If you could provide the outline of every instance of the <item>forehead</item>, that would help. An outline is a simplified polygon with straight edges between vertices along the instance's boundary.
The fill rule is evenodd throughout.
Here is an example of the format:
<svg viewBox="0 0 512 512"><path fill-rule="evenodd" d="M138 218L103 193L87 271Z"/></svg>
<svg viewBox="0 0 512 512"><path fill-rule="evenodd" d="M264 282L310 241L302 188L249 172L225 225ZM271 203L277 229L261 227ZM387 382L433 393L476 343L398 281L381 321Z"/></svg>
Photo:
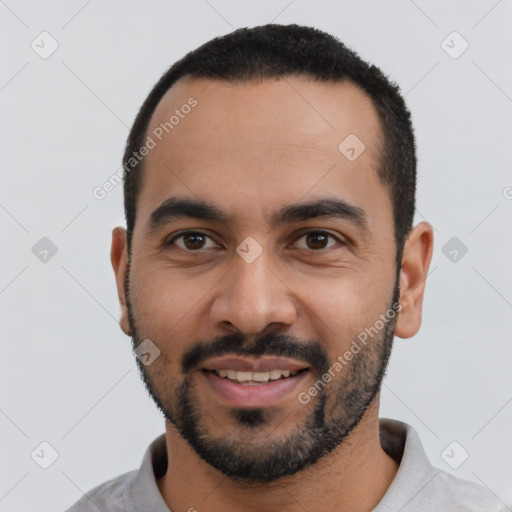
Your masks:
<svg viewBox="0 0 512 512"><path fill-rule="evenodd" d="M137 201L137 226L149 218L152 211L171 196L198 197L223 206L225 210L239 211L241 222L261 217L269 218L278 206L315 196L338 196L364 208L370 218L387 209L388 221L391 214L388 190L381 184L376 172L382 139L378 117L371 101L359 88L350 83L317 82L307 78L289 76L278 80L264 80L260 82L237 83L185 77L172 86L159 103L152 117L146 134L154 146L145 157L143 185Z"/></svg>

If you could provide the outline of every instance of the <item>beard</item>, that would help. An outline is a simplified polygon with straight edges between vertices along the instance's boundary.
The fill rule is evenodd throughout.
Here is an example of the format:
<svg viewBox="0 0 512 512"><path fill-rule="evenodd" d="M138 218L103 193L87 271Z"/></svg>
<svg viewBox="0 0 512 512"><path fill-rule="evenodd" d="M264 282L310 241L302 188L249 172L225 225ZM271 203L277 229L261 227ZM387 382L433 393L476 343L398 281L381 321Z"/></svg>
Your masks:
<svg viewBox="0 0 512 512"><path fill-rule="evenodd" d="M217 438L211 434L211 426L219 423L206 411L199 401L191 376L191 369L208 358L230 354L257 357L262 355L295 358L307 362L319 381L336 362L330 361L322 344L315 340L303 340L273 332L265 332L250 344L243 334L232 334L218 338L213 341L195 343L182 355L180 375L173 375L155 362L146 366L136 357L138 368L147 391L166 419L203 460L229 478L245 485L273 482L281 478L293 475L313 465L343 443L359 424L380 390L390 357L397 314L388 320L388 311L396 311L400 296L398 272L392 296L383 327L373 339L361 346L356 335L349 345L342 344L344 353L354 342L361 348L333 379L310 400L307 406L303 402L297 401L308 413L304 421L294 422L294 429L285 435L270 435L286 418L281 408L231 407L229 413L237 428L231 428L228 422L222 425L224 434ZM137 311L130 302L127 271L126 294L133 350L146 338L137 331ZM170 340L152 340L164 354ZM296 407L289 415L298 411Z"/></svg>

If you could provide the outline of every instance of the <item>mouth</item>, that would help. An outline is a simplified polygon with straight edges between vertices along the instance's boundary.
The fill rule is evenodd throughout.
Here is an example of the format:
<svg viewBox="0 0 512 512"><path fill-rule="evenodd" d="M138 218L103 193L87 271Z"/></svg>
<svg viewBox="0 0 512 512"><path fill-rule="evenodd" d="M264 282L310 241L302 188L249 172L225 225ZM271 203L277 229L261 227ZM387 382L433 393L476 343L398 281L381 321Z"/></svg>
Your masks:
<svg viewBox="0 0 512 512"><path fill-rule="evenodd" d="M265 407L275 404L297 394L292 393L310 373L310 368L294 370L275 368L265 372L256 372L223 368L216 370L203 369L201 373L209 387L221 402L231 407Z"/></svg>
<svg viewBox="0 0 512 512"><path fill-rule="evenodd" d="M204 369L203 371L210 372L221 378L229 379L229 380L242 385L262 385L279 380L287 379L308 370L306 367L302 369L293 371L284 369L274 369L264 372L260 372L242 371L231 369L208 370Z"/></svg>

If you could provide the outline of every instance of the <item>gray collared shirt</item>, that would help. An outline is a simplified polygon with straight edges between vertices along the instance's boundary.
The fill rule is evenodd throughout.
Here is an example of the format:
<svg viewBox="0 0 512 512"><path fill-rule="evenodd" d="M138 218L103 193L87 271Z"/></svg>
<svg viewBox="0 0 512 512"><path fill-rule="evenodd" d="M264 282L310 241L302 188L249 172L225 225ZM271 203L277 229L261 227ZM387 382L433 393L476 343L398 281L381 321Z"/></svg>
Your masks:
<svg viewBox="0 0 512 512"><path fill-rule="evenodd" d="M502 509L499 500L484 487L472 482L458 478L431 465L425 453L416 431L408 424L394 420L381 418L379 422L381 443L385 451L397 461L400 465L394 480L381 500L372 512L460 512L464 511L481 512L498 512ZM66 512L170 512L159 491L156 481L166 472L167 464L166 439L164 434L160 434L147 448L139 469L121 475L97 486L88 492Z"/></svg>

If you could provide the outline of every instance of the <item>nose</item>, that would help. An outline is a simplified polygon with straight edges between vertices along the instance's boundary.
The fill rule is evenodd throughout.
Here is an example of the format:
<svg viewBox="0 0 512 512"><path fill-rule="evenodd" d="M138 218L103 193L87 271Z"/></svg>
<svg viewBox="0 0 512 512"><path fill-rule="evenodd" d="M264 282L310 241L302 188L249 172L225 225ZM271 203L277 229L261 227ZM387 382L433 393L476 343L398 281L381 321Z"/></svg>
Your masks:
<svg viewBox="0 0 512 512"><path fill-rule="evenodd" d="M251 263L236 255L232 268L219 283L218 294L214 299L210 311L211 319L215 326L235 328L247 335L262 333L269 325L274 324L273 328L282 328L291 326L295 321L297 313L292 291L275 270L269 267L268 254L264 251L256 260Z"/></svg>

